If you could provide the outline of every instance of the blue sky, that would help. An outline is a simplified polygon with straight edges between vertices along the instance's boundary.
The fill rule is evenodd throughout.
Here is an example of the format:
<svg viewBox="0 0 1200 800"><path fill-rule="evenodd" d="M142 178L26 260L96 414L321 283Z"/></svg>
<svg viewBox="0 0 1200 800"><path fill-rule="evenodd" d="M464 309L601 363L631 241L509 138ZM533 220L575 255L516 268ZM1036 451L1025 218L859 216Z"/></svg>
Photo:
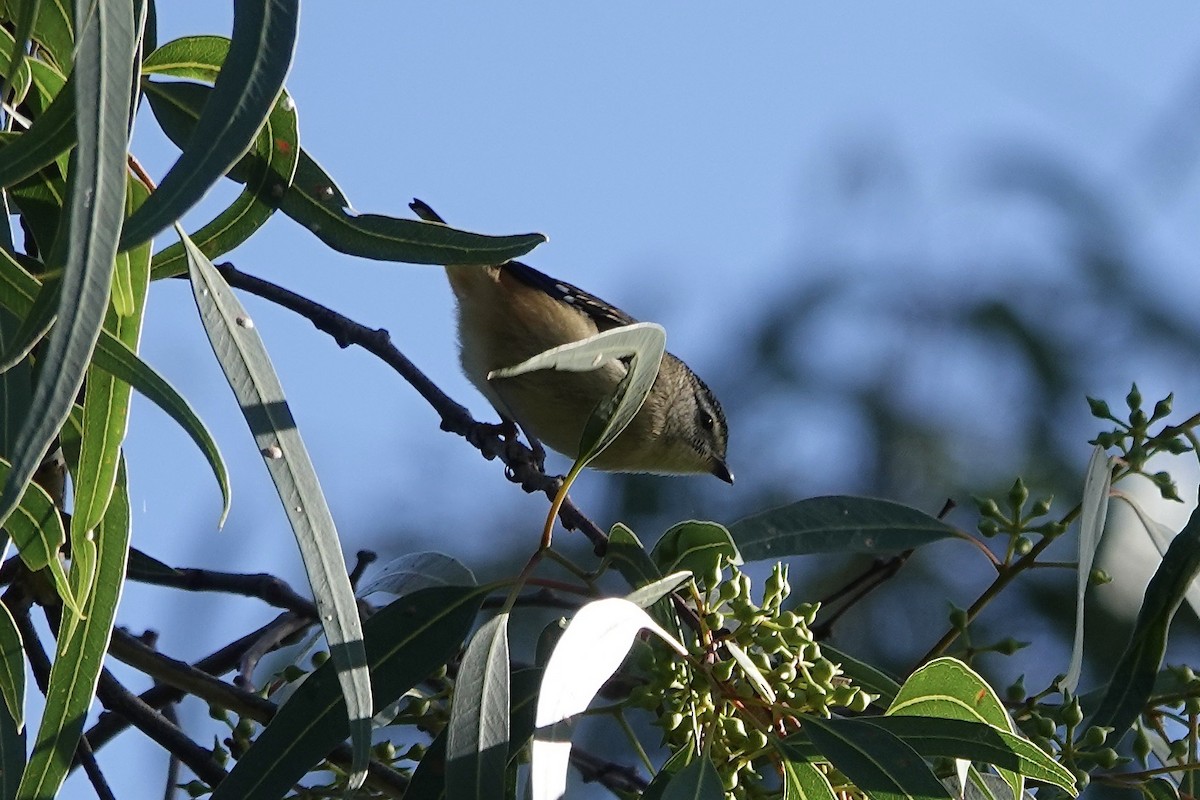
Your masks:
<svg viewBox="0 0 1200 800"><path fill-rule="evenodd" d="M1194 175L1161 167L1160 128L1197 122L1178 111L1200 67L1200 5L1175 3L1145 8L1093 3L760 4L614 3L591 7L550 1L510 3L311 3L303 11L298 54L288 84L299 109L301 142L335 178L359 211L405 215L410 197L421 196L456 226L492 233L542 231L551 237L527 261L668 327L669 347L703 373L718 367L779 282L795 280L798 265L863 253L903 253L922 266L910 280L961 280L961 254L981 249L1044 247L1018 210L963 201L991 144L1016 141L1070 166L1111 199L1161 272L1146 277L1195 303L1198 194ZM524 496L464 443L438 430L436 417L407 385L359 351L341 351L307 323L250 298L246 301L275 361L339 524L346 551L389 544L379 531L394 528L394 553L434 547L470 560L478 547L480 508L494 508L520 548L533 549L545 501ZM235 505L224 532L214 529L220 501L204 461L172 423L146 402L136 401L128 447L136 545L171 564L280 573L303 585L292 539L256 450L208 348L184 283L153 285L143 353L191 399L216 434L233 471ZM309 233L281 215L230 257L242 270L274 280L392 334L397 345L439 384L483 418L491 412L458 371L450 297L441 269L361 261L328 251ZM167 604L164 590L131 587L118 618L127 626L163 630L162 649L188 658L202 655L269 617L250 602L216 600L184 609ZM872 155L892 166L912 202L901 212L860 202L853 217L829 198L853 191L856 172ZM228 6L160 3L160 42L184 34L229 32ZM102 759L134 759L151 772L109 769L120 797L159 797L160 762L129 736ZM153 175L161 175L175 156L144 112L134 145ZM764 421L733 419L730 461L739 478L754 480L753 453L739 452L739 433ZM227 185L188 219L197 228L235 191ZM830 420L817 419L813 435L794 448L818 447ZM836 470L811 485L837 492ZM65 796L86 791L75 777ZM594 496L585 479L579 500Z"/></svg>

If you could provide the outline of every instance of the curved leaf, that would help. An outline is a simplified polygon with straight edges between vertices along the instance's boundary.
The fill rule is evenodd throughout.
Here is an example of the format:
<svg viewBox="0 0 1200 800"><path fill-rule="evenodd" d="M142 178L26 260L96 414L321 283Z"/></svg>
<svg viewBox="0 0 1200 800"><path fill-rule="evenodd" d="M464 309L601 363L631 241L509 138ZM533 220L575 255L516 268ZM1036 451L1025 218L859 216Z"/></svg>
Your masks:
<svg viewBox="0 0 1200 800"><path fill-rule="evenodd" d="M349 712L354 761L350 781L354 788L362 783L369 754L372 700L357 604L345 564L335 524L310 459L264 345L250 317L214 267L177 226L188 253L189 274L197 307L214 351L241 408L280 497L296 539L330 650L331 658L338 670Z"/></svg>
<svg viewBox="0 0 1200 800"><path fill-rule="evenodd" d="M107 331L102 331L92 358L94 364L132 386L176 421L196 444L212 468L222 494L223 506L220 523L228 513L231 495L228 473L219 450L211 435L187 402L172 386L124 344ZM0 305L19 316L29 316L37 301L40 287L38 280L28 273L9 252L0 248Z"/></svg>
<svg viewBox="0 0 1200 800"><path fill-rule="evenodd" d="M89 24L84 26L74 70L77 81L76 110L79 140L71 176L68 225L70 232L62 278L56 335L51 338L42 357L31 404L39 412L27 418L14 443L14 463L0 496L0 521L8 517L69 413L82 382L103 323L116 251L116 235L123 217L126 185L125 170L135 34L130 0L101 0L93 4L78 0L83 10L93 8Z"/></svg>
<svg viewBox="0 0 1200 800"><path fill-rule="evenodd" d="M1082 730L1092 725L1113 727L1115 736L1108 743L1114 747L1129 730L1141 712L1154 687L1155 680L1165 654L1170 625L1192 582L1200 572L1200 508L1192 512L1184 528L1173 540L1159 567L1149 582L1139 614L1126 649L1114 668L1101 702Z"/></svg>
<svg viewBox="0 0 1200 800"><path fill-rule="evenodd" d="M0 187L9 187L33 175L73 147L76 141L74 84L69 80L44 112L35 118L30 128L0 149Z"/></svg>
<svg viewBox="0 0 1200 800"><path fill-rule="evenodd" d="M457 652L473 621L485 595L482 590L450 587L421 590L384 607L364 623L368 664L371 670L377 710L387 707ZM211 800L240 800L251 797L280 797L349 733L344 700L332 660L309 675L214 792Z"/></svg>
<svg viewBox="0 0 1200 800"><path fill-rule="evenodd" d="M536 713L536 732L532 748L530 779L533 800L556 800L564 795L570 748L570 718L584 711L605 682L613 675L624 660L634 640L643 629L656 634L681 655L687 651L640 608L621 598L606 598L588 603L578 611L560 638L545 668Z"/></svg>
<svg viewBox="0 0 1200 800"><path fill-rule="evenodd" d="M508 635L508 614L503 612L482 625L466 649L456 680L446 748L446 792L450 800L478 799L491 800L496 796L496 787L504 785L509 748L510 685Z"/></svg>
<svg viewBox="0 0 1200 800"><path fill-rule="evenodd" d="M960 759L990 764L1008 772L1057 786L1070 794L1075 794L1075 780L1071 772L1043 750L1024 738L985 723L960 719L902 715L898 716L861 718L860 722L886 730L913 747L922 756ZM1011 792L1012 783L1006 781Z"/></svg>
<svg viewBox="0 0 1200 800"><path fill-rule="evenodd" d="M851 719L826 719L805 715L802 719L803 731L822 754L860 789L876 800L915 800L919 798L935 798L949 800L950 794L915 750L886 730Z"/></svg>
<svg viewBox="0 0 1200 800"><path fill-rule="evenodd" d="M688 570L699 576L708 576L715 570L728 564L742 564L742 558L727 529L718 523L692 520L676 524L666 531L653 548L651 557L662 572L667 573L682 570Z"/></svg>
<svg viewBox="0 0 1200 800"><path fill-rule="evenodd" d="M889 501L862 497L831 496L807 499L745 518L728 527L745 560L752 561L796 555L837 552L876 553L906 550L958 535L953 527L913 508Z"/></svg>
<svg viewBox="0 0 1200 800"><path fill-rule="evenodd" d="M1103 448L1097 445L1094 449L1088 464L1083 491L1078 548L1078 565L1076 571L1076 603L1075 626L1072 651L1068 669L1061 686L1071 692L1075 692L1081 673L1083 660L1085 596L1094 560L1103 532L1107 514L1112 475L1112 465Z"/></svg>
<svg viewBox="0 0 1200 800"><path fill-rule="evenodd" d="M60 67L66 69L70 67L75 46L72 9L69 0L43 0L38 5L38 12L32 31L32 39L43 46ZM4 0L4 15L7 19L16 21L21 11L14 8L21 0Z"/></svg>
<svg viewBox="0 0 1200 800"><path fill-rule="evenodd" d="M7 712L7 719L0 721L10 723L19 731L24 728L25 720L24 712L26 681L26 669L21 635L6 604L0 603L0 693L3 697L3 705Z"/></svg>
<svg viewBox="0 0 1200 800"><path fill-rule="evenodd" d="M74 547L87 537L103 516L114 487L121 446L127 430L131 386L94 365L89 368L83 407L83 424L78 469L74 477L74 500L71 537ZM125 345L136 352L139 342L150 271L150 246L146 244L117 255L116 261L124 266L131 279L131 314L120 315L113 305L107 311L106 328ZM149 195L143 186L131 178L127 194L127 209L131 211Z"/></svg>
<svg viewBox="0 0 1200 800"><path fill-rule="evenodd" d="M129 218L122 233L120 248L126 249L149 239L183 216L234 163L249 149L281 90L293 55L299 11L299 0L247 0L235 4L231 45L208 102L185 149L145 204Z"/></svg>
<svg viewBox="0 0 1200 800"><path fill-rule="evenodd" d="M816 766L808 762L792 760L783 756L780 763L783 780L783 800L838 800L828 779Z"/></svg>
<svg viewBox="0 0 1200 800"><path fill-rule="evenodd" d="M22 778L18 796L25 798L53 797L65 778L81 735L111 635L112 626L123 587L130 532L129 499L123 462L118 470L117 486L96 534L97 555L94 586L85 603L82 619L63 618L59 626L57 653L51 670L43 715L29 763Z"/></svg>
<svg viewBox="0 0 1200 800"><path fill-rule="evenodd" d="M269 116L256 137L253 149L230 169L230 176L235 176L246 186L230 205L191 236L197 247L211 259L230 251L246 240L272 216L291 184L299 156L298 119L294 103L285 90L274 105ZM146 82L146 95L159 122L167 128L167 120L182 116L183 124L192 125L211 90L199 84ZM186 271L186 255L181 243L173 243L154 256L153 275L155 279L177 275Z"/></svg>
<svg viewBox="0 0 1200 800"><path fill-rule="evenodd" d="M438 552L417 552L403 555L380 567L369 582L359 588L357 592L359 597L365 597L375 592L385 592L396 595L402 595L433 586L475 586L478 582L470 569L456 559Z"/></svg>

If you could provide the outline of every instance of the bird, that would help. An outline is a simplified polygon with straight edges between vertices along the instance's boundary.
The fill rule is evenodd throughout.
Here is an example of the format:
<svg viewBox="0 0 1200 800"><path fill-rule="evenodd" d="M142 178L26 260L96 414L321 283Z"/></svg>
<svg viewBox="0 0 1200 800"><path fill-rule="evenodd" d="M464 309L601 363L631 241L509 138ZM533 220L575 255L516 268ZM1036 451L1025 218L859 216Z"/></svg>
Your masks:
<svg viewBox="0 0 1200 800"><path fill-rule="evenodd" d="M520 261L511 260L497 265L449 265L445 268L456 302L461 366L467 378L480 391L510 428L514 424L524 431L536 453L540 442L571 459L577 457L584 426L598 403L613 394L626 372L626 364L614 359L587 373L543 370L506 378L488 377L495 371L516 365L546 350L638 321L621 309L571 284L552 277ZM723 409L713 392L682 360L667 351L663 356L657 377L643 405L624 431L587 466L601 471L664 474L710 474L732 485L735 479L726 462L728 431ZM429 205L415 198L409 206L425 222L446 224Z"/></svg>

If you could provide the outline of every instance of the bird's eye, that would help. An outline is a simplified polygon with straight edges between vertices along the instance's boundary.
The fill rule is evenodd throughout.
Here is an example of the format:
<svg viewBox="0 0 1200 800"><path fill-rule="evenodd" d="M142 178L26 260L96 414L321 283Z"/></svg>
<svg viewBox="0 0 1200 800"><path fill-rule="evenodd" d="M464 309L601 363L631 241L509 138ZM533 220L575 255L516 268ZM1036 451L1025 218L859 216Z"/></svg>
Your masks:
<svg viewBox="0 0 1200 800"><path fill-rule="evenodd" d="M707 430L713 430L715 423L715 421L712 415L706 411L701 411L699 415L699 422L702 427Z"/></svg>

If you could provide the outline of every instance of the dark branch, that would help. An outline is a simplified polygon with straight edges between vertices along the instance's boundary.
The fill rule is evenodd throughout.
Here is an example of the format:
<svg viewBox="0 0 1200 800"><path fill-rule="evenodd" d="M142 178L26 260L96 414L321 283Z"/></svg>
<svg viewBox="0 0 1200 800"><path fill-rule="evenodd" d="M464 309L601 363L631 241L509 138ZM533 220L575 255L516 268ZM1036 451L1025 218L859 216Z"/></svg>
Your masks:
<svg viewBox="0 0 1200 800"><path fill-rule="evenodd" d="M371 329L303 296L270 282L242 272L228 262L216 267L229 284L288 309L308 319L317 329L330 335L341 348L358 345L389 365L416 389L441 417L441 429L461 436L474 446L489 460L499 457L506 467L507 478L529 492L542 492L553 500L562 478L546 475L538 466L534 453L519 441L501 436L495 425L476 422L466 408L448 396L394 346L386 329ZM608 536L568 499L558 514L565 528L580 531L589 538L598 554L604 554Z"/></svg>

